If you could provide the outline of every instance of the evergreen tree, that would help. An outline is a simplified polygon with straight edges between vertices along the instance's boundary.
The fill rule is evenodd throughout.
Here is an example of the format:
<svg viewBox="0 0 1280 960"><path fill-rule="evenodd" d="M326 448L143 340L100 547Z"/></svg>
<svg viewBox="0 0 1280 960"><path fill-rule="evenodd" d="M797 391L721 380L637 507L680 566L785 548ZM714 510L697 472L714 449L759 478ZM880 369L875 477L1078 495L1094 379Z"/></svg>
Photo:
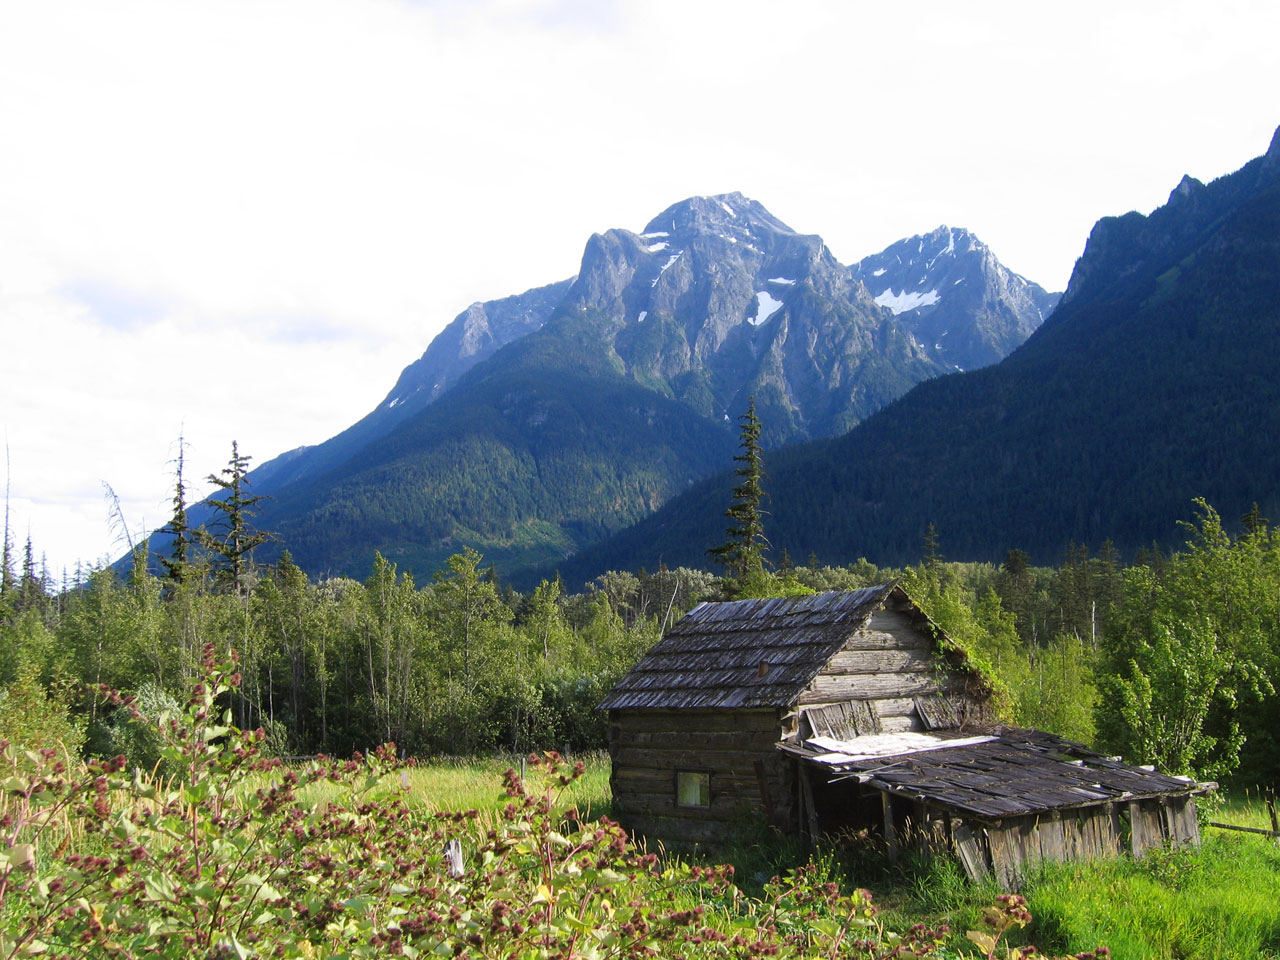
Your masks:
<svg viewBox="0 0 1280 960"><path fill-rule="evenodd" d="M934 523L930 522L927 527L923 544L924 553L923 560L927 573L936 579L939 575L943 558L940 549L940 540Z"/></svg>
<svg viewBox="0 0 1280 960"><path fill-rule="evenodd" d="M13 566L13 545L10 521L10 497L9 460L8 447L6 443L6 482L3 539L3 546L0 552L0 604L13 601L16 588L16 578Z"/></svg>
<svg viewBox="0 0 1280 960"><path fill-rule="evenodd" d="M200 541L226 563L226 570L232 591L242 596L248 593L253 549L272 538L270 534L252 529L250 521L257 512L257 505L267 498L249 493L248 466L251 457L239 454L237 442L233 441L231 458L220 474L211 474L206 479L221 489L225 495L208 499L208 505L220 513L220 517L215 523L215 531L204 531L199 534Z"/></svg>
<svg viewBox="0 0 1280 960"><path fill-rule="evenodd" d="M28 534L24 548L21 577L18 592L17 608L21 611L42 607L47 596L44 574L37 572L32 541Z"/></svg>
<svg viewBox="0 0 1280 960"><path fill-rule="evenodd" d="M1254 501L1252 507L1241 519L1247 534L1252 535L1256 535L1265 532L1269 522L1268 518L1262 515L1258 503Z"/></svg>
<svg viewBox="0 0 1280 960"><path fill-rule="evenodd" d="M733 488L733 502L724 515L731 521L726 530L726 541L708 551L712 558L725 567L730 578L741 581L763 573L763 551L769 545L763 533L763 513L761 506L764 476L760 446L761 424L755 412L754 396L750 396L748 412L741 417L740 445L742 452L733 459L740 464L735 470L740 482Z"/></svg>
<svg viewBox="0 0 1280 960"><path fill-rule="evenodd" d="M179 450L175 468L175 491L173 501L174 511L171 518L161 531L173 535L172 553L170 557L160 557L159 561L169 579L177 584L182 584L188 578L189 548L192 537L188 522L184 480L185 438L180 434L178 441ZM233 456L235 448L233 443Z"/></svg>

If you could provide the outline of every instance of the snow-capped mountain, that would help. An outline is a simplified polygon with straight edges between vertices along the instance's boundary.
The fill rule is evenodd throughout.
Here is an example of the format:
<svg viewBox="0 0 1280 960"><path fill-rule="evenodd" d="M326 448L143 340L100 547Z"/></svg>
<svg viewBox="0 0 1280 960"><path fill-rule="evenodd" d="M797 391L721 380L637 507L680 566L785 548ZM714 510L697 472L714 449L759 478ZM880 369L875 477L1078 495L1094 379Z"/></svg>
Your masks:
<svg viewBox="0 0 1280 960"><path fill-rule="evenodd" d="M449 324L368 416L325 443L278 457L253 473L256 489L272 494L260 517L304 567L364 575L375 549L425 576L462 544L476 546L509 575L564 556L644 516L691 483L730 463L737 440L737 418L754 396L766 447L843 433L920 382L952 370L954 364L921 333L924 317L884 307L853 270L835 260L820 236L797 232L741 193L692 197L667 208L638 232L617 228L589 237L575 277L500 300L472 304ZM993 283L977 272L962 274L987 290L980 325L1006 308L998 278L1013 277L965 233L955 247L982 249ZM953 311L948 340L983 339Z"/></svg>
<svg viewBox="0 0 1280 960"><path fill-rule="evenodd" d="M1062 294L1048 292L1002 265L989 248L968 230L943 226L927 234L904 238L878 254L867 257L851 268L851 275L865 284L878 304L888 309L908 328L933 357L952 369L967 370L996 363L1024 341L1051 313Z"/></svg>

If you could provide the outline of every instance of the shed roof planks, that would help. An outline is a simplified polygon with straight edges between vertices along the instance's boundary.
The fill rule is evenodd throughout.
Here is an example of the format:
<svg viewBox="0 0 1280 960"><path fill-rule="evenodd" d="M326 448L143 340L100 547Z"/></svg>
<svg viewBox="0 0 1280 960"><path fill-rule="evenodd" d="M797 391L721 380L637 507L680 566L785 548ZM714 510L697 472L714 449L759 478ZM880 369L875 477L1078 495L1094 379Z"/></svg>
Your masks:
<svg viewBox="0 0 1280 960"><path fill-rule="evenodd" d="M1034 730L1002 729L992 737L957 740L953 744L940 737L932 746L911 747L897 755L857 756L860 737L841 745L837 753L826 740L819 744L781 743L780 748L828 771L834 779L852 778L880 790L987 819L1046 812L1050 810L1173 795L1189 795L1202 789L1196 782L1127 765L1052 734Z"/></svg>

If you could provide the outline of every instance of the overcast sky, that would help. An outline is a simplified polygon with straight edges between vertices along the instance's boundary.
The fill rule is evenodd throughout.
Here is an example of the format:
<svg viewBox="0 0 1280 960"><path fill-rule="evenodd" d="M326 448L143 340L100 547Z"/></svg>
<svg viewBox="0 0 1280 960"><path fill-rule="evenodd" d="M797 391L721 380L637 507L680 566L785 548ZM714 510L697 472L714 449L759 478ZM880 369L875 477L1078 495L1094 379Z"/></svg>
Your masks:
<svg viewBox="0 0 1280 960"><path fill-rule="evenodd" d="M111 483L134 533L167 520L177 436L187 436L189 479L221 469L233 439L258 462L335 434L373 408L439 329L472 301L496 298L574 275L587 236L614 226L634 229L685 196L741 190L799 231L819 234L846 264L941 223L972 229L1008 266L1051 289L1062 289L1096 218L1159 206L1184 172L1208 181L1263 153L1280 118L1280 3L1264 2L861 3L854 0L248 0L244 2L0 0L0 425L10 458L10 522L19 548L28 535L53 572L117 554L101 484Z"/></svg>

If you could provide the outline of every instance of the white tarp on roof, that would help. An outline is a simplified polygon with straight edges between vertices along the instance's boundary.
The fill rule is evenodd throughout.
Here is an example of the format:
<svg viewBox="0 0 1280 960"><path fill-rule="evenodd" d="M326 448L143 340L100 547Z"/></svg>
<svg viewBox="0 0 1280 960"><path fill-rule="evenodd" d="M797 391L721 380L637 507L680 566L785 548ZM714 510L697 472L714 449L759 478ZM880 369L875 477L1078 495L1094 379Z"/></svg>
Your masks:
<svg viewBox="0 0 1280 960"><path fill-rule="evenodd" d="M839 740L827 737L812 737L805 741L807 746L830 752L810 758L817 762L828 763L844 763L890 756L902 755L989 742L998 738L991 736L979 736L964 738L949 738L930 733L910 732L874 734L847 740Z"/></svg>

